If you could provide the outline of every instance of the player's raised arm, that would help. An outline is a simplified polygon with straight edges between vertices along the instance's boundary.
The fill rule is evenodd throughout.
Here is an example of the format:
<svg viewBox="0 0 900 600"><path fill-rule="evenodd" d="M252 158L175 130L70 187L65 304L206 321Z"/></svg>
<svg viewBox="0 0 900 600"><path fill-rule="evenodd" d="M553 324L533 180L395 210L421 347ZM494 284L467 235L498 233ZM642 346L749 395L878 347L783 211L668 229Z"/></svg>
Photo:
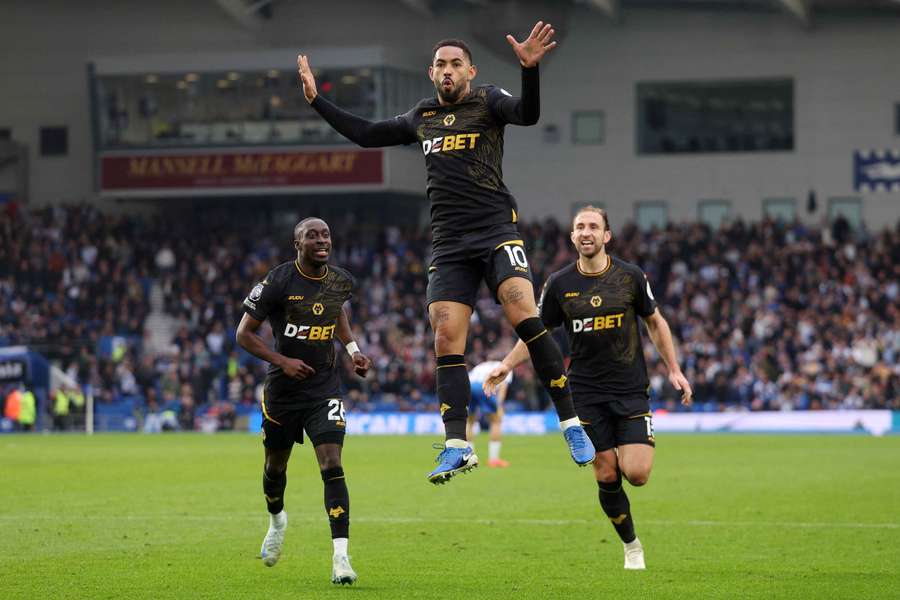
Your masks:
<svg viewBox="0 0 900 600"><path fill-rule="evenodd" d="M554 41L551 41L555 31L549 23L545 24L538 20L528 38L519 43L511 34L505 37L512 47L521 64L525 68L536 67L546 53L554 48L558 44Z"/></svg>
<svg viewBox="0 0 900 600"><path fill-rule="evenodd" d="M315 110L337 131L350 140L363 147L381 147L406 144L417 142L415 132L407 116L403 115L387 120L374 122L357 116L341 109L318 94L314 76L309 66L307 56L300 54L297 59L299 77L304 96L311 106Z"/></svg>
<svg viewBox="0 0 900 600"><path fill-rule="evenodd" d="M520 98L510 96L500 91L492 100L492 110L503 122L519 125L532 125L538 122L540 111L539 74L538 65L545 54L556 46L556 41L551 41L555 31L551 25L538 21L530 35L523 42L519 42L510 34L506 38L512 47L522 67L521 81L522 89Z"/></svg>

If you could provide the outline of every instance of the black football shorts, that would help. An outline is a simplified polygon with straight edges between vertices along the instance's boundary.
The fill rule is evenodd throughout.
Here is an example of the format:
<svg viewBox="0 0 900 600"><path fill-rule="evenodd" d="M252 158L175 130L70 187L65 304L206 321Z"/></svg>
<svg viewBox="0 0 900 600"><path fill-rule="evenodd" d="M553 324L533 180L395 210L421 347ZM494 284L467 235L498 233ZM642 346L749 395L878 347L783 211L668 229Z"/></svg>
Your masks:
<svg viewBox="0 0 900 600"><path fill-rule="evenodd" d="M481 283L485 281L497 301L497 289L503 281L512 277L522 277L532 281L532 276L522 239L515 225L507 225L461 236L452 243L442 243L434 248L434 257L429 267L426 300L426 307L435 301L454 301L474 307Z"/></svg>
<svg viewBox="0 0 900 600"><path fill-rule="evenodd" d="M575 393L576 413L593 444L598 452L629 444L643 444L655 447L655 440L649 401L646 395L639 395L616 398L601 402L586 402Z"/></svg>
<svg viewBox="0 0 900 600"><path fill-rule="evenodd" d="M294 443L304 443L304 430L314 446L329 443L343 445L346 429L346 422L342 400L338 398L328 398L320 401L299 403L290 406L280 403L271 402L267 392L262 403L263 414L262 435L264 447L271 449L287 449L292 447Z"/></svg>

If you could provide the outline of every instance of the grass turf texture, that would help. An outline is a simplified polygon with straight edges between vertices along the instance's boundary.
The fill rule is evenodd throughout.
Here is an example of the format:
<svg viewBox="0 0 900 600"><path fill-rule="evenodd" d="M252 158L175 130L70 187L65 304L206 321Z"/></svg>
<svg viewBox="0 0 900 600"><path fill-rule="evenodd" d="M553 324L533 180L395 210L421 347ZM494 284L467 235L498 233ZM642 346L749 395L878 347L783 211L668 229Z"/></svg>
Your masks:
<svg viewBox="0 0 900 600"><path fill-rule="evenodd" d="M590 470L573 466L560 436L505 438L503 452L513 465L504 471L482 467L441 487L425 482L434 455L427 437L355 437L348 440L344 458L351 498L351 555L360 579L351 589L330 584L331 540L322 502L322 483L310 448L295 446L285 499L290 522L281 562L268 569L256 557L268 523L261 488L262 448L253 435L122 435L0 436L0 598L358 598L738 598L892 598L900 587L900 437L662 435L651 481L645 488L627 488L648 564L646 572L624 572L621 544L599 507ZM486 438L477 440L486 464Z"/></svg>

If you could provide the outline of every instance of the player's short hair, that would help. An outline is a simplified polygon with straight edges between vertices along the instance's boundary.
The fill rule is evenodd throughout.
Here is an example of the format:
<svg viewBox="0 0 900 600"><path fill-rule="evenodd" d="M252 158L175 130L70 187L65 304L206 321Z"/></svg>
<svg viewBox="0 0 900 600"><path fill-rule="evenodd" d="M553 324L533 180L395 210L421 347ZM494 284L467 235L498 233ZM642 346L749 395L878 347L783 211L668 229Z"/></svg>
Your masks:
<svg viewBox="0 0 900 600"><path fill-rule="evenodd" d="M587 205L580 208L577 212L573 218L572 223L572 227L574 231L574 223L579 215L585 212L590 212L601 215L603 217L606 231L611 231L611 227L609 219L607 212L603 209L592 205Z"/></svg>
<svg viewBox="0 0 900 600"><path fill-rule="evenodd" d="M434 61L434 57L439 49L447 46L456 47L462 49L471 64L474 64L471 51L468 45L460 39L451 38L449 39L445 39L440 41L435 44L432 50L432 64Z"/></svg>
<svg viewBox="0 0 900 600"><path fill-rule="evenodd" d="M324 223L325 221L319 217L307 217L298 222L295 226L293 231L293 235L294 239L299 239L299 235L301 230L302 230L304 225L310 221L315 220L320 220Z"/></svg>

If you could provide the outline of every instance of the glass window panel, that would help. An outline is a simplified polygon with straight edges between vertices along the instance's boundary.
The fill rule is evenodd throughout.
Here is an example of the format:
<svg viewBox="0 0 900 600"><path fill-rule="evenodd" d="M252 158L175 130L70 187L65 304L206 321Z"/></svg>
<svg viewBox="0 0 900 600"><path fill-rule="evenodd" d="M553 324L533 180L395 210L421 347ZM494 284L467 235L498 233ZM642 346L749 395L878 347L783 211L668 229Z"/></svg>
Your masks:
<svg viewBox="0 0 900 600"><path fill-rule="evenodd" d="M699 202L698 211L698 217L701 223L709 225L713 230L717 230L729 218L731 211L731 202L723 200L704 200Z"/></svg>
<svg viewBox="0 0 900 600"><path fill-rule="evenodd" d="M572 113L572 141L576 144L603 144L605 137L605 113L602 111L577 111Z"/></svg>
<svg viewBox="0 0 900 600"><path fill-rule="evenodd" d="M788 222L794 221L796 214L796 200L793 198L769 198L764 200L763 207L763 216L777 221Z"/></svg>
<svg viewBox="0 0 900 600"><path fill-rule="evenodd" d="M662 229L666 227L668 220L668 216L667 203L660 201L649 201L645 202L638 202L635 207L635 220L638 227L643 230L648 230L653 228Z"/></svg>
<svg viewBox="0 0 900 600"><path fill-rule="evenodd" d="M293 70L268 69L251 71L156 73L95 76L94 83L97 97L96 118L99 124L101 148L222 145L255 145L320 143L344 141L332 128L322 126L322 121L308 105L297 86ZM381 115L392 116L406 111L423 97L430 95L428 78L420 74L375 67L315 69L320 93L345 109L366 118L375 119Z"/></svg>
<svg viewBox="0 0 900 600"><path fill-rule="evenodd" d="M726 152L790 151L794 149L793 108L794 100L793 79L739 80L655 82L638 83L637 88L637 125L638 153L643 154Z"/></svg>
<svg viewBox="0 0 900 600"><path fill-rule="evenodd" d="M860 198L856 197L835 197L829 199L828 212L829 221L833 221L840 216L844 217L854 229L858 228L862 221L862 202Z"/></svg>

